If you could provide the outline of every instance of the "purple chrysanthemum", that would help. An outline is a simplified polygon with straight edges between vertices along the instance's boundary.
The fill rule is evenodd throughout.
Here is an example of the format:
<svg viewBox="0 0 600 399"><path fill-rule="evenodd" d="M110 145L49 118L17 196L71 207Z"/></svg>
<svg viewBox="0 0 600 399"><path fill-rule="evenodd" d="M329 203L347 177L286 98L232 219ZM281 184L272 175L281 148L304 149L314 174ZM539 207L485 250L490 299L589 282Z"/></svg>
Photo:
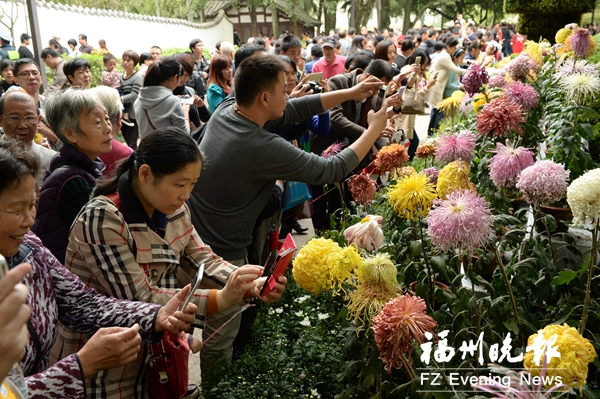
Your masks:
<svg viewBox="0 0 600 399"><path fill-rule="evenodd" d="M580 57L587 57L591 51L593 44L593 40L588 29L578 28L572 34L569 38L571 48L576 55Z"/></svg>
<svg viewBox="0 0 600 399"><path fill-rule="evenodd" d="M465 92L471 95L477 93L483 84L488 83L489 77L487 72L485 68L476 63L472 63L469 67L463 76L462 81Z"/></svg>
<svg viewBox="0 0 600 399"><path fill-rule="evenodd" d="M581 59L576 60L571 58L569 58L558 68L557 72L553 76L555 80L559 80L566 77L577 73L584 74L598 75L598 71L595 66L589 65L587 60Z"/></svg>
<svg viewBox="0 0 600 399"><path fill-rule="evenodd" d="M439 174L439 169L434 167L430 167L423 170L422 173L426 175L429 179L429 182L435 186L437 183L438 178Z"/></svg>
<svg viewBox="0 0 600 399"><path fill-rule="evenodd" d="M462 131L445 136L443 135L438 137L436 153L435 157L437 161L446 164L458 160L462 160L468 163L471 161L476 142L476 136L468 130L462 130Z"/></svg>
<svg viewBox="0 0 600 399"><path fill-rule="evenodd" d="M444 251L457 249L462 253L467 252L472 253L475 249L485 246L493 235L492 222L492 216L489 203L475 192L468 190L457 190L449 194L446 200L434 200L434 206L427 217L428 233L434 246Z"/></svg>
<svg viewBox="0 0 600 399"><path fill-rule="evenodd" d="M507 98L513 101L518 104L522 107L523 112L527 113L538 105L539 101L539 97L537 91L530 85L517 81L515 82L510 84L506 87L504 92Z"/></svg>
<svg viewBox="0 0 600 399"><path fill-rule="evenodd" d="M528 56L530 55L523 53L514 59L506 66L506 70L509 76L515 81L525 79L529 74L531 69L537 69L537 63Z"/></svg>
<svg viewBox="0 0 600 399"><path fill-rule="evenodd" d="M523 133L521 123L525 122L520 105L504 96L497 98L486 104L476 118L476 127L480 135L486 135L493 134L495 137L504 135L513 129L519 134Z"/></svg>
<svg viewBox="0 0 600 399"><path fill-rule="evenodd" d="M345 145L344 143L339 142L335 142L325 149L321 154L322 158L327 158L332 157L338 154L344 149Z"/></svg>
<svg viewBox="0 0 600 399"><path fill-rule="evenodd" d="M567 187L567 180L569 176L569 171L565 170L564 165L548 160L539 160L534 164L524 169L519 175L516 187L522 191L527 201L534 204L549 203L560 200L565 194Z"/></svg>
<svg viewBox="0 0 600 399"><path fill-rule="evenodd" d="M495 155L491 158L490 165L490 177L496 187L509 189L513 188L517 181L519 174L526 168L534 164L533 155L532 151L523 147L515 147L507 140L505 145L500 143L496 143Z"/></svg>
<svg viewBox="0 0 600 399"><path fill-rule="evenodd" d="M504 70L501 70L501 72L489 78L488 84L488 88L492 89L493 88L503 88L507 85L506 78L506 74Z"/></svg>

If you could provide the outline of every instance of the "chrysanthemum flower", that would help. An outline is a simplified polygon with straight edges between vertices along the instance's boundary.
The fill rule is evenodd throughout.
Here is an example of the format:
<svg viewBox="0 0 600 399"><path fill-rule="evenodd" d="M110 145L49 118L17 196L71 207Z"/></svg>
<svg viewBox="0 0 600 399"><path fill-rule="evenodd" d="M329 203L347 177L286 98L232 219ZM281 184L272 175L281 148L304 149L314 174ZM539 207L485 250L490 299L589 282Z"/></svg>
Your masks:
<svg viewBox="0 0 600 399"><path fill-rule="evenodd" d="M598 71L594 65L588 64L588 61L584 59L578 59L568 58L557 68L557 72L553 76L554 80L559 81L563 78L577 73L584 74L598 75Z"/></svg>
<svg viewBox="0 0 600 399"><path fill-rule="evenodd" d="M555 42L558 44L564 44L567 38L569 38L573 32L573 31L574 30L565 28L560 28L555 35Z"/></svg>
<svg viewBox="0 0 600 399"><path fill-rule="evenodd" d="M525 122L522 113L521 107L516 103L506 97L498 97L491 101L489 104L485 105L477 117L476 127L480 135L487 135L500 136L508 134L511 130L515 130L518 134L522 134L522 128L521 123Z"/></svg>
<svg viewBox="0 0 600 399"><path fill-rule="evenodd" d="M295 280L298 285L316 297L330 288L329 266L327 260L330 253L342 250L339 245L330 239L318 238L311 240L303 247L299 251L293 262L293 275Z"/></svg>
<svg viewBox="0 0 600 399"><path fill-rule="evenodd" d="M569 101L579 105L583 105L589 102L594 102L600 90L600 78L596 75L584 73L574 73L562 79L558 82L560 87L565 91L566 97Z"/></svg>
<svg viewBox="0 0 600 399"><path fill-rule="evenodd" d="M470 163L476 143L476 136L468 130L461 130L461 132L438 136L436 154L436 161L445 164L458 160L463 160Z"/></svg>
<svg viewBox="0 0 600 399"><path fill-rule="evenodd" d="M507 72L509 77L515 81L520 80L524 80L529 74L532 69L535 70L537 69L537 62L531 59L530 55L523 53L517 57L510 62L505 68Z"/></svg>
<svg viewBox="0 0 600 399"><path fill-rule="evenodd" d="M377 186L375 182L367 176L362 174L356 174L350 178L348 182L348 187L353 199L358 205L367 206L372 202L376 194Z"/></svg>
<svg viewBox="0 0 600 399"><path fill-rule="evenodd" d="M436 146L434 141L432 140L428 140L424 143L419 145L416 151L416 154L418 158L427 158L435 155L436 150Z"/></svg>
<svg viewBox="0 0 600 399"><path fill-rule="evenodd" d="M455 111L459 108L465 95L465 92L458 90L453 92L451 96L439 102L437 108L442 111L446 115L453 115Z"/></svg>
<svg viewBox="0 0 600 399"><path fill-rule="evenodd" d="M544 39L538 43L531 40L526 41L524 44L524 50L520 55L525 55L529 57L531 61L530 64L530 69L533 72L537 72L538 68L543 65L543 59L551 45L546 39Z"/></svg>
<svg viewBox="0 0 600 399"><path fill-rule="evenodd" d="M572 50L577 56L582 57L586 57L592 53L595 47L594 41L588 29L579 28L575 29L566 42L567 51Z"/></svg>
<svg viewBox="0 0 600 399"><path fill-rule="evenodd" d="M476 249L487 245L494 232L491 226L492 222L492 216L489 203L475 192L468 190L462 191L458 190L449 194L446 200L437 200L427 218L428 228L428 233L434 246L444 251L457 249L462 253L466 252L471 253Z"/></svg>
<svg viewBox="0 0 600 399"><path fill-rule="evenodd" d="M327 256L328 276L329 285L331 289L336 291L343 290L343 284L352 278L356 270L362 262L362 258L354 245L341 248L340 250L330 252L328 256Z"/></svg>
<svg viewBox="0 0 600 399"><path fill-rule="evenodd" d="M343 233L349 245L353 245L361 249L364 249L370 251L376 250L383 244L384 238L383 232L380 226L383 219L381 216L373 215L368 215L360 222L349 227Z"/></svg>
<svg viewBox="0 0 600 399"><path fill-rule="evenodd" d="M503 70L502 72L489 78L488 84L488 88L492 89L493 88L502 88L506 86L507 85L506 78L506 74Z"/></svg>
<svg viewBox="0 0 600 399"><path fill-rule="evenodd" d="M338 154L344 149L345 145L344 143L339 142L335 142L325 149L321 154L322 158L327 158L332 157Z"/></svg>
<svg viewBox="0 0 600 399"><path fill-rule="evenodd" d="M406 294L397 297L384 305L377 316L373 317L373 328L376 345L381 354L380 359L386 364L385 368L390 374L393 368L402 368L401 356L406 353L411 354L413 340L423 344L426 332L432 333L437 326L436 320L426 314L426 304L422 298Z"/></svg>
<svg viewBox="0 0 600 399"><path fill-rule="evenodd" d="M597 356L595 349L587 339L581 336L575 328L568 326L566 323L562 325L550 325L530 336L528 342L527 351L524 356L524 366L533 376L540 376L544 356L547 355L548 361L546 373L547 377L561 377L563 383L571 387L577 387L581 390L586 381L588 373L588 366ZM561 356L550 356L556 354L554 350ZM533 348L539 349L534 352Z"/></svg>
<svg viewBox="0 0 600 399"><path fill-rule="evenodd" d="M402 167L394 169L393 169L390 175L390 178L393 179L398 180L416 173L416 170L411 166L404 166L406 167Z"/></svg>
<svg viewBox="0 0 600 399"><path fill-rule="evenodd" d="M539 101L539 97L537 92L531 85L527 84L518 81L508 85L505 89L504 92L507 98L513 101L521 106L523 112L527 113L538 105Z"/></svg>
<svg viewBox="0 0 600 399"><path fill-rule="evenodd" d="M587 172L572 182L567 190L567 201L573 213L574 218L572 222L580 224L596 224L600 219L600 168Z"/></svg>
<svg viewBox="0 0 600 399"><path fill-rule="evenodd" d="M522 191L525 196L526 200L530 203L538 204L549 203L560 200L565 194L567 187L567 180L570 172L564 169L564 165L548 160L539 160L534 164L524 169L520 174L517 181L516 187Z"/></svg>
<svg viewBox="0 0 600 399"><path fill-rule="evenodd" d="M378 152L377 157L374 162L374 164L380 172L382 174L395 168L401 166L409 160L409 157L406 148L402 145L394 143L384 147Z"/></svg>
<svg viewBox="0 0 600 399"><path fill-rule="evenodd" d="M519 175L525 168L534 164L533 155L532 151L523 147L519 147L515 148L513 144L506 140L506 146L500 143L496 143L495 155L491 158L490 165L490 177L496 187L510 189L514 187L517 181Z"/></svg>
<svg viewBox="0 0 600 399"><path fill-rule="evenodd" d="M471 182L469 177L470 169L469 164L463 161L454 161L442 168L439 173L436 187L437 193L440 199L446 199L450 193L456 190L469 190L476 191L475 185Z"/></svg>
<svg viewBox="0 0 600 399"><path fill-rule="evenodd" d="M427 176L415 173L400 180L388 191L388 197L391 204L401 217L417 221L419 217L426 217L436 196L434 186L429 181Z"/></svg>
<svg viewBox="0 0 600 399"><path fill-rule="evenodd" d="M484 106L488 103L488 97L483 93L478 93L473 96L466 95L464 96L460 106L460 111L464 114L468 114L471 110L475 110L475 114L479 114Z"/></svg>
<svg viewBox="0 0 600 399"><path fill-rule="evenodd" d="M488 83L489 77L487 72L485 68L480 66L476 63L472 63L469 67L463 76L462 81L465 92L472 96L477 93L483 84Z"/></svg>
<svg viewBox="0 0 600 399"><path fill-rule="evenodd" d="M400 290L400 288L398 284L396 291L392 293L385 291L363 284L359 284L356 289L349 294L347 298L348 300L346 307L348 311L348 319L353 321L356 324L362 327L371 323L372 318L379 312L386 303L397 295Z"/></svg>
<svg viewBox="0 0 600 399"><path fill-rule="evenodd" d="M373 256L368 256L363 260L358 269L357 278L358 284L366 285L387 293L394 294L398 292L397 271L396 267L390 258L389 254L377 254Z"/></svg>
<svg viewBox="0 0 600 399"><path fill-rule="evenodd" d="M428 177L429 181L435 186L437 185L437 182L439 174L439 169L434 167L430 167L432 168L427 168L422 171L423 174Z"/></svg>

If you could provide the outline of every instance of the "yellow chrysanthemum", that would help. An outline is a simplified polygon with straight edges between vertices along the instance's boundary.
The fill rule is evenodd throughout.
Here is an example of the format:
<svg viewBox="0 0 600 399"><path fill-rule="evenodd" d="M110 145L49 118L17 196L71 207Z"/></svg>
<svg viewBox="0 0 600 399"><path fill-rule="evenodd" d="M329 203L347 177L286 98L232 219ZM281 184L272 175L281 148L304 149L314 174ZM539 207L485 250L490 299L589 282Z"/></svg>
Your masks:
<svg viewBox="0 0 600 399"><path fill-rule="evenodd" d="M465 92L458 90L454 91L452 95L438 103L438 109L444 112L445 115L453 115L460 106L463 99L465 95Z"/></svg>
<svg viewBox="0 0 600 399"><path fill-rule="evenodd" d="M441 169L438 177L437 186L437 193L440 199L445 200L450 193L456 190L467 190L476 191L475 185L471 182L469 177L470 169L469 164L463 161L459 160L450 163Z"/></svg>
<svg viewBox="0 0 600 399"><path fill-rule="evenodd" d="M363 259L358 269L357 276L358 284L363 284L391 294L396 293L398 289L397 276L397 271L396 267L391 260L389 254L377 254Z"/></svg>
<svg viewBox="0 0 600 399"><path fill-rule="evenodd" d="M328 258L331 253L340 251L341 249L339 245L330 239L318 238L309 241L305 246L301 248L294 260L292 269L294 278L297 284L310 293L316 296L330 289L331 286L329 276Z"/></svg>
<svg viewBox="0 0 600 399"><path fill-rule="evenodd" d="M549 325L528 338L528 347L538 347L541 351L536 358L536 351L530 349L524 356L524 366L533 376L539 376L542 369L545 345L540 347L539 343L551 340L556 335L557 337L556 342L550 346L560 354L560 358L551 356L551 351L547 350L548 358L548 362L546 372L547 377L561 377L562 383L572 387L579 387L581 393L583 385L586 383L588 372L588 364L592 362L597 355L589 340L582 337L576 329L565 324L563 325ZM558 383L557 378L553 378L553 382L549 387Z"/></svg>
<svg viewBox="0 0 600 399"><path fill-rule="evenodd" d="M436 197L435 189L434 185L430 182L427 176L415 173L408 176L397 182L388 192L389 201L400 216L412 220L416 220L420 217L426 217Z"/></svg>
<svg viewBox="0 0 600 399"><path fill-rule="evenodd" d="M472 102L473 100L473 108L476 114L479 114L484 106L488 103L488 96L485 95L487 94L481 93L476 93L473 97ZM491 99L496 97L498 94L494 91L489 99L491 102Z"/></svg>
<svg viewBox="0 0 600 399"><path fill-rule="evenodd" d="M495 68L500 69L504 68L507 64L511 62L513 58L509 57L504 57L503 59L496 63Z"/></svg>
<svg viewBox="0 0 600 399"><path fill-rule="evenodd" d="M41 133L37 132L34 137L34 141L36 144L40 144L44 139L44 137Z"/></svg>
<svg viewBox="0 0 600 399"><path fill-rule="evenodd" d="M354 274L353 272L358 268L362 261L362 258L358 252L357 248L354 246L348 246L341 249L342 250L332 251L327 258L327 263L329 274L328 279L330 286L330 288L338 292L343 289L343 283L351 279Z"/></svg>
<svg viewBox="0 0 600 399"><path fill-rule="evenodd" d="M348 297L348 302L346 306L348 310L348 318L361 327L371 323L373 316L377 315L384 305L392 299L396 297L398 293L391 294L387 292L381 291L365 285L359 285L356 290L350 293ZM357 329L357 334L359 333L359 329Z"/></svg>
<svg viewBox="0 0 600 399"><path fill-rule="evenodd" d="M557 32L555 36L555 41L557 44L561 44L565 43L566 39L573 33L573 29L560 28Z"/></svg>
<svg viewBox="0 0 600 399"><path fill-rule="evenodd" d="M531 59L537 62L538 68L543 64L543 56L542 51L543 47L541 44L548 41L541 41L540 43L530 40L527 41L525 40L523 53L528 54Z"/></svg>

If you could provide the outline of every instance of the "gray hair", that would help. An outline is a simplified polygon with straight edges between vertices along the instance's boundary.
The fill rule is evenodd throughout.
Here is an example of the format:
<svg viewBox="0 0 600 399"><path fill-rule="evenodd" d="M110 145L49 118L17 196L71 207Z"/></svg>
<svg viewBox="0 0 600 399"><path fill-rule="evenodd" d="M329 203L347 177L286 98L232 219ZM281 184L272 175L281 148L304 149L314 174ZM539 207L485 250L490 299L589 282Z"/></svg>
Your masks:
<svg viewBox="0 0 600 399"><path fill-rule="evenodd" d="M234 53L234 47L232 43L228 42L222 42L221 45L220 50L223 55L232 54Z"/></svg>
<svg viewBox="0 0 600 399"><path fill-rule="evenodd" d="M123 105L122 105L119 93L116 89L106 86L98 86L88 90L94 93L100 102L104 105L109 116L111 124L114 126L120 118L123 110Z"/></svg>
<svg viewBox="0 0 600 399"><path fill-rule="evenodd" d="M55 92L46 98L44 105L45 111L45 116L52 130L65 145L74 145L65 137L65 132L72 131L79 135L83 134L79 126L79 118L82 114L91 112L100 102L97 96L90 90L85 90L74 88L70 88L63 91L59 91Z"/></svg>

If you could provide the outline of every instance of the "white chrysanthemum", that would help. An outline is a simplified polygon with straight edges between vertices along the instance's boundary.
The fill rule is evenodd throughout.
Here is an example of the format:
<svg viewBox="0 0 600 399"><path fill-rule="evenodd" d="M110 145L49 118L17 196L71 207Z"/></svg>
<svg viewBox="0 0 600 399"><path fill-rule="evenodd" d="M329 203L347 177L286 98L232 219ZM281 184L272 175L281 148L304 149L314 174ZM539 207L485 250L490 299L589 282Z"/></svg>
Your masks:
<svg viewBox="0 0 600 399"><path fill-rule="evenodd" d="M574 218L573 222L577 224L585 224L589 223L594 224L600 220L600 168L586 172L580 177L573 181L567 190L567 201L573 213Z"/></svg>
<svg viewBox="0 0 600 399"><path fill-rule="evenodd" d="M589 101L594 101L598 92L600 91L600 78L597 76L585 73L575 73L560 80L559 83L560 87L565 91L567 99L577 104L583 105Z"/></svg>

